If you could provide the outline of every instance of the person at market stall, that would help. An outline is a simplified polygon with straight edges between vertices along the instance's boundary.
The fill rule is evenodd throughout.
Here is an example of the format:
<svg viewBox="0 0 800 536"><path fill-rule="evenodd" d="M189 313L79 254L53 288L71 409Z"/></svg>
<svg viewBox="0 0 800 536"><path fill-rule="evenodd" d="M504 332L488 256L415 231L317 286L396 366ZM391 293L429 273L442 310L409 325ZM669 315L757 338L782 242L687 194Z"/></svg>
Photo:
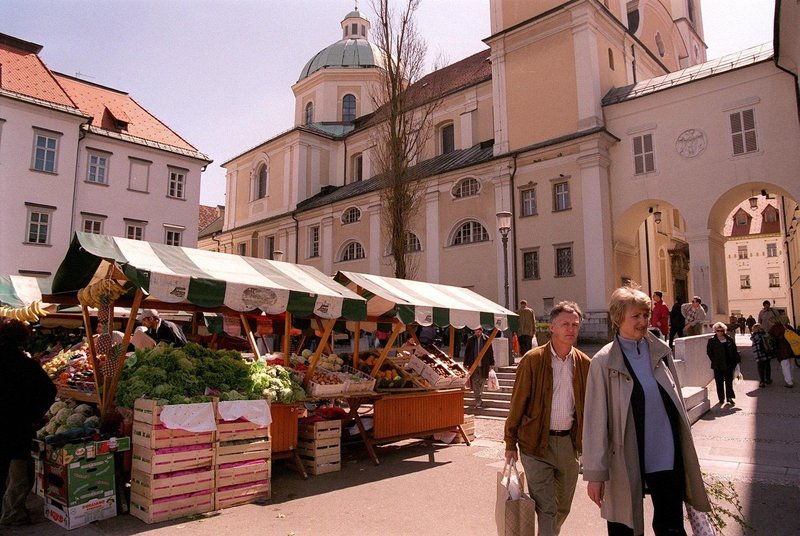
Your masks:
<svg viewBox="0 0 800 536"><path fill-rule="evenodd" d="M652 296L653 300L653 305L651 321L651 327L658 328L662 337L667 337L669 333L669 329L670 311L663 301L663 293L660 291L655 291Z"/></svg>
<svg viewBox="0 0 800 536"><path fill-rule="evenodd" d="M470 377L476 408L482 407L482 392L490 371L494 367L495 361L492 346L489 345L479 365ZM479 326L473 330L473 334L468 339L465 346L464 362L464 366L468 371L472 366L481 350L485 345L489 337L483 333L483 329Z"/></svg>
<svg viewBox="0 0 800 536"><path fill-rule="evenodd" d="M519 331L517 332L520 349L520 355L524 356L528 351L532 349L532 344L536 322L534 310L528 306L527 300L520 300L520 307L516 312L519 317Z"/></svg>
<svg viewBox="0 0 800 536"><path fill-rule="evenodd" d="M90 324L93 334L94 332L93 339L97 340L103 328L103 324L98 321L97 317L90 317ZM124 338L124 332L117 330L112 330L111 335L113 345L122 344ZM135 351L135 345L129 342L127 350L129 352Z"/></svg>
<svg viewBox="0 0 800 536"><path fill-rule="evenodd" d="M710 505L703 481L677 374L669 346L648 331L651 301L645 292L629 287L622 287L613 291L609 305L609 317L616 331L614 340L602 348L592 359L587 384L583 436L583 479L588 482L587 491L589 497L599 508L610 536L626 536L643 535L645 531L643 499L646 491L650 494L653 505L653 532L657 535L685 536L683 510L684 501L700 512L710 512Z"/></svg>
<svg viewBox="0 0 800 536"><path fill-rule="evenodd" d="M3 424L3 439L0 443L0 525L8 526L29 524L30 518L25 503L33 483L31 450L35 430L56 397L56 388L40 365L29 357L22 349L30 334L28 328L20 321L2 318L0 322L0 361L3 365L3 373L0 377L0 420Z"/></svg>
<svg viewBox="0 0 800 536"><path fill-rule="evenodd" d="M159 312L154 309L143 309L141 315L141 322L148 330L147 334L158 343L163 342L179 347L183 346L188 342L181 328L171 321L163 320L159 317Z"/></svg>
<svg viewBox="0 0 800 536"><path fill-rule="evenodd" d="M530 495L535 502L540 536L557 536L570 511L579 471L586 383L591 358L575 347L583 315L577 303L565 301L554 306L550 313L551 343L530 350L518 365L504 436L506 463L515 463L519 457L524 468Z"/></svg>

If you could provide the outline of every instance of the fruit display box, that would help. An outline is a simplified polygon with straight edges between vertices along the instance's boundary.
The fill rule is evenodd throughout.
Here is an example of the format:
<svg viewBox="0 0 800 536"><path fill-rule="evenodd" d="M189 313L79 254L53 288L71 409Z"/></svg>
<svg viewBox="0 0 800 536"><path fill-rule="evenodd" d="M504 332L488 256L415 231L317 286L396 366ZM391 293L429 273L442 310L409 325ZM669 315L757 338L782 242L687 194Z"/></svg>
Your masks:
<svg viewBox="0 0 800 536"><path fill-rule="evenodd" d="M221 442L249 439L255 440L262 439L269 439L270 435L270 430L269 426L263 426L244 420L228 421L218 420L217 425L216 441Z"/></svg>
<svg viewBox="0 0 800 536"><path fill-rule="evenodd" d="M267 460L271 459L271 441L268 439L261 439L257 440L245 440L226 442L216 442L214 450L214 465L218 465L257 460Z"/></svg>
<svg viewBox="0 0 800 536"><path fill-rule="evenodd" d="M74 506L70 506L50 498L45 498L44 513L46 518L68 530L88 525L92 522L117 516L117 505L114 491L110 490L105 495Z"/></svg>
<svg viewBox="0 0 800 536"><path fill-rule="evenodd" d="M206 467L213 465L215 453L213 443L183 447L166 448L157 450L139 446L134 447L132 457L132 470L136 470L151 474L164 473ZM177 449L188 449L186 450L176 450Z"/></svg>
<svg viewBox="0 0 800 536"><path fill-rule="evenodd" d="M200 491L161 499L150 499L131 492L130 505L130 514L148 524L160 522L212 511L215 507L215 499L213 491Z"/></svg>
<svg viewBox="0 0 800 536"><path fill-rule="evenodd" d="M242 462L237 462L215 466L215 489L228 488L235 485L260 481L271 479L271 459L261 459Z"/></svg>
<svg viewBox="0 0 800 536"><path fill-rule="evenodd" d="M107 454L91 460L82 460L66 465L45 462L43 483L45 496L55 500L69 507L83 503L89 500L104 496L109 490L113 492L115 488L115 469L113 455Z"/></svg>
<svg viewBox="0 0 800 536"><path fill-rule="evenodd" d="M215 432L192 432L180 429L168 429L162 424L152 424L138 421L134 421L132 427L132 441L133 445L140 446L151 449L157 449L190 445L212 443L215 439Z"/></svg>
<svg viewBox="0 0 800 536"><path fill-rule="evenodd" d="M170 473L151 474L136 470L131 471L131 492L145 498L154 500L206 491L209 492L213 490L215 483L215 471L211 465L200 469Z"/></svg>
<svg viewBox="0 0 800 536"><path fill-rule="evenodd" d="M249 503L262 499L268 499L271 495L271 483L269 479L258 481L245 483L219 488L215 493L215 509L222 509Z"/></svg>
<svg viewBox="0 0 800 536"><path fill-rule="evenodd" d="M126 451L131 449L131 438L126 436L122 436L104 440L73 443L58 446L52 445L46 445L44 450L45 458L50 462L62 465L67 465L77 461L84 460L92 456L98 456L117 452Z"/></svg>
<svg viewBox="0 0 800 536"><path fill-rule="evenodd" d="M319 421L311 423L299 424L297 451L304 466L311 475L318 475L341 470L341 420L333 420L329 421Z"/></svg>

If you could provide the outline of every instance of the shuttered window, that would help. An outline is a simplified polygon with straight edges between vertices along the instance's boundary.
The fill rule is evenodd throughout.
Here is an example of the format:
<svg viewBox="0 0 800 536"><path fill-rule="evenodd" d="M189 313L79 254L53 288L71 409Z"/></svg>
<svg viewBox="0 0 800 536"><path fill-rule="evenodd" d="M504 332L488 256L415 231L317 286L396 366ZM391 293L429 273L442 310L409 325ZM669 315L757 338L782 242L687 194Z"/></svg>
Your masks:
<svg viewBox="0 0 800 536"><path fill-rule="evenodd" d="M646 134L641 136L637 136L633 138L634 161L635 167L635 174L641 174L655 172L653 139L652 134Z"/></svg>
<svg viewBox="0 0 800 536"><path fill-rule="evenodd" d="M753 109L743 110L743 111L730 114L730 120L733 150L734 155L744 154L757 151L757 143L755 127L754 113Z"/></svg>

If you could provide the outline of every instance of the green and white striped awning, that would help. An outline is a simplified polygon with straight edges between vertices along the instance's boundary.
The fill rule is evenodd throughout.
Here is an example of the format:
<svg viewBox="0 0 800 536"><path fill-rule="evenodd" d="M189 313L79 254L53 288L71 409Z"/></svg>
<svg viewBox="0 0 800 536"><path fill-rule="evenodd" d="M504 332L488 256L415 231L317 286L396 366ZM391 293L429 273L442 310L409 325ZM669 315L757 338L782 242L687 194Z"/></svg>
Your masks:
<svg viewBox="0 0 800 536"><path fill-rule="evenodd" d="M131 283L142 289L147 295L144 306L154 307L153 301L168 304L189 303L209 309L223 306L241 312L259 309L268 314L279 314L287 311L301 317L315 316L326 319L364 320L366 316L366 303L364 299L340 285L313 267L176 246L171 246L109 236L77 232L64 259L53 278L53 294L76 292L93 281L104 277L111 263L116 265Z"/></svg>
<svg viewBox="0 0 800 536"><path fill-rule="evenodd" d="M466 327L473 329L480 326L486 329L497 328L502 331L508 329L517 330L519 321L515 313L468 289L453 286L349 272L339 271L334 279L367 299L367 313L369 317L397 317L405 324L416 323L425 326L433 324L442 327L450 325L459 328Z"/></svg>
<svg viewBox="0 0 800 536"><path fill-rule="evenodd" d="M36 300L42 301L42 294L50 294L51 279L46 279L27 276L5 275L0 275L0 304L15 308L26 307Z"/></svg>

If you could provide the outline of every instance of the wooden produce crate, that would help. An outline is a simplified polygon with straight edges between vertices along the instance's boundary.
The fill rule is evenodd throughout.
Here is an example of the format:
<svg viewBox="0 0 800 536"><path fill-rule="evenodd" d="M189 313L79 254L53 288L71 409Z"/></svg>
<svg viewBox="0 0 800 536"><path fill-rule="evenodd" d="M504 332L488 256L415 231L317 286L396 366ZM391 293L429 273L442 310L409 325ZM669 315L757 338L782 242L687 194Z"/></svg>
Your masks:
<svg viewBox="0 0 800 536"><path fill-rule="evenodd" d="M215 489L228 488L240 484L269 480L271 477L271 459L261 459L245 462L241 464L234 463L215 466Z"/></svg>
<svg viewBox="0 0 800 536"><path fill-rule="evenodd" d="M259 481L246 483L220 488L218 488L214 495L215 499L215 509L222 509L249 503L261 499L268 499L271 495L271 483L269 479Z"/></svg>
<svg viewBox="0 0 800 536"><path fill-rule="evenodd" d="M239 440L250 439L254 440L269 439L270 435L270 430L269 426L263 426L244 420L231 421L217 420L216 442L225 442Z"/></svg>
<svg viewBox="0 0 800 536"><path fill-rule="evenodd" d="M461 426L470 441L474 440L476 436L475 432L475 428L474 415L470 414L464 414L464 421ZM465 443L462 437L457 431L457 429L453 429L456 433L455 437L452 443Z"/></svg>
<svg viewBox="0 0 800 536"><path fill-rule="evenodd" d="M243 462L257 460L270 460L272 451L270 439L265 438L249 441L216 442L214 452L214 466L225 464Z"/></svg>
<svg viewBox="0 0 800 536"><path fill-rule="evenodd" d="M134 421L132 427L131 438L134 446L141 446L150 449L159 449L164 448L200 444L209 444L214 442L215 438L214 432L192 432L180 429L167 429L161 424L151 424L139 421Z"/></svg>
<svg viewBox="0 0 800 536"><path fill-rule="evenodd" d="M463 389L452 389L440 391L421 391L405 394L393 394L384 396L374 402L374 416L373 439L378 440L406 436L414 436L434 431L445 431L464 422Z"/></svg>
<svg viewBox="0 0 800 536"><path fill-rule="evenodd" d="M135 445L133 450L132 461L132 470L140 471L144 473L155 474L212 466L214 462L215 451L213 443L205 445L195 445L196 449L185 451L164 453L157 450ZM167 449L159 449L162 451Z"/></svg>
<svg viewBox="0 0 800 536"><path fill-rule="evenodd" d="M187 497L156 499L150 499L131 492L130 507L130 514L149 524L175 519L191 515L213 511L215 507L215 497L213 491L206 493L198 492Z"/></svg>
<svg viewBox="0 0 800 536"><path fill-rule="evenodd" d="M299 426L297 451L305 468L313 475L318 475L341 470L341 419L332 421L321 421L305 424Z"/></svg>
<svg viewBox="0 0 800 536"><path fill-rule="evenodd" d="M306 411L295 405L289 404L272 404L270 407L272 419L270 427L270 433L273 453L281 453L294 450L296 448L298 439L298 420Z"/></svg>
<svg viewBox="0 0 800 536"><path fill-rule="evenodd" d="M152 474L133 469L131 476L131 493L150 500L154 500L205 491L209 492L213 491L215 483L215 471L211 465L195 472L175 476L171 473Z"/></svg>

